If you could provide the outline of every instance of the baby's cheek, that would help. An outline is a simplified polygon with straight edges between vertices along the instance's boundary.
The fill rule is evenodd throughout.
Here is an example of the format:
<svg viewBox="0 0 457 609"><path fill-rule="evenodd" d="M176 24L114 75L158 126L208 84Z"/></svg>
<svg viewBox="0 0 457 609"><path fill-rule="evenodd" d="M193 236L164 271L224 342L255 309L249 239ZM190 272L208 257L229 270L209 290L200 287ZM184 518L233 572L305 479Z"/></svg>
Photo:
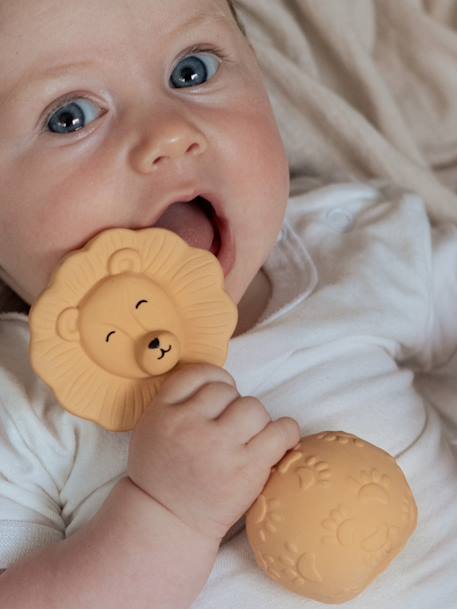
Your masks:
<svg viewBox="0 0 457 609"><path fill-rule="evenodd" d="M257 178L258 183L266 200L271 199L275 202L282 202L288 198L289 190L289 171L288 162L284 146L278 127L270 110L270 106L266 104L264 110L254 113L250 117L251 136L249 140L249 145L245 149L250 161L250 165Z"/></svg>
<svg viewBox="0 0 457 609"><path fill-rule="evenodd" d="M245 173L248 180L255 187L257 194L261 196L266 200L270 199L281 200L288 197L289 189L289 172L287 160L282 140L273 117L268 106L256 112L252 111L243 115L239 128L240 134L236 152L238 161L245 169Z"/></svg>

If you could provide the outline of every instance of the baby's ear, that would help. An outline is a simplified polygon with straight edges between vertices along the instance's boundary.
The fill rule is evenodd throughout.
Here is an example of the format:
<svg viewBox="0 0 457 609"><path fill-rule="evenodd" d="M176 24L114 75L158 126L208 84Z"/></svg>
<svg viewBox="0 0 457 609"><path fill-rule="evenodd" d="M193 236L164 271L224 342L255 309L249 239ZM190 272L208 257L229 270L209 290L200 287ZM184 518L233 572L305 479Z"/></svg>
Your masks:
<svg viewBox="0 0 457 609"><path fill-rule="evenodd" d="M124 248L126 249L119 250L112 254L108 261L108 268L110 275L115 275L126 272L141 273L141 258L137 250L129 248Z"/></svg>
<svg viewBox="0 0 457 609"><path fill-rule="evenodd" d="M70 342L79 342L80 338L77 322L79 315L79 310L74 307L63 310L58 316L56 324L57 334L63 339Z"/></svg>

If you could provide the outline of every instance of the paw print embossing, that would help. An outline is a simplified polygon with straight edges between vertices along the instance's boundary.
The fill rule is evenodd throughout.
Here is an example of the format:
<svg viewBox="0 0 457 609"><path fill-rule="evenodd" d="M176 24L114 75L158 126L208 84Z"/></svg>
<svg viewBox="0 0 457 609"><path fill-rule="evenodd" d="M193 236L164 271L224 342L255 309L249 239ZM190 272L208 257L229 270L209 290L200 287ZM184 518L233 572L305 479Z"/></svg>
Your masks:
<svg viewBox="0 0 457 609"><path fill-rule="evenodd" d="M385 557L391 553L394 548L398 545L399 535L399 529L386 523L382 523L371 535L361 540L360 545L365 552L365 563L371 566L374 566L380 563Z"/></svg>
<svg viewBox="0 0 457 609"><path fill-rule="evenodd" d="M322 538L322 543L337 543L342 546L352 545L354 541L356 532L356 520L352 518L350 512L341 505L337 508L332 510L326 519L322 523L323 528L331 532L333 534Z"/></svg>
<svg viewBox="0 0 457 609"><path fill-rule="evenodd" d="M297 583L302 586L306 581L315 582L322 582L323 578L317 568L316 554L309 552L301 553L296 545L287 542L284 544L285 552L277 558L282 565L281 573L282 577L290 580L293 584Z"/></svg>
<svg viewBox="0 0 457 609"><path fill-rule="evenodd" d="M281 581L281 576L280 572L276 570L275 565L276 561L274 556L264 553L260 552L256 555L260 565L269 576L273 579L277 581Z"/></svg>
<svg viewBox="0 0 457 609"><path fill-rule="evenodd" d="M359 499L364 503L371 502L375 502L386 505L389 503L390 497L390 493L391 479L386 475L381 475L375 468L370 471L362 471L360 475L360 480L350 477L347 479L357 494Z"/></svg>
<svg viewBox="0 0 457 609"><path fill-rule="evenodd" d="M280 500L274 498L268 499L261 493L253 507L254 521L257 526L258 524L257 530L261 541L265 542L269 533L277 533L277 523L282 521L284 519L278 511L281 506Z"/></svg>
<svg viewBox="0 0 457 609"><path fill-rule="evenodd" d="M307 582L322 582L323 578L318 570L316 562L316 554L309 552L301 552L297 546L289 542L284 542L284 552L276 558L271 555L261 553L260 557L263 568L269 573L272 578L278 581L283 581L288 580L290 583L302 586Z"/></svg>
<svg viewBox="0 0 457 609"><path fill-rule="evenodd" d="M340 505L337 509L332 510L328 518L322 522L322 526L333 534L322 538L322 543L334 543L344 547L357 545L363 551L364 561L367 565L372 566L379 564L398 544L399 534L399 529L384 522L379 523L371 522L368 526L359 524L356 518L352 518L350 512Z"/></svg>
<svg viewBox="0 0 457 609"><path fill-rule="evenodd" d="M318 435L316 439L328 442L336 442L342 445L346 445L350 443L359 448L363 448L366 444L358 438L344 432L325 432Z"/></svg>
<svg viewBox="0 0 457 609"><path fill-rule="evenodd" d="M291 470L296 475L300 491L303 492L316 485L322 487L326 487L330 485L331 471L328 463L320 460L315 456L309 456L305 457L304 453L300 451L292 451L284 460L280 465L278 471L282 476Z"/></svg>

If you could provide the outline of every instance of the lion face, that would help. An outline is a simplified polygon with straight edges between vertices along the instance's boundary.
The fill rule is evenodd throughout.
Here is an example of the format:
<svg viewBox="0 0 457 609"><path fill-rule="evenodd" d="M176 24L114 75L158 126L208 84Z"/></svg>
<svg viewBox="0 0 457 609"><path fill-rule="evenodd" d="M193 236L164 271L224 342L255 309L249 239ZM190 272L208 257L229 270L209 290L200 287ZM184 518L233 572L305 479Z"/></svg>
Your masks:
<svg viewBox="0 0 457 609"><path fill-rule="evenodd" d="M139 379L166 373L172 369L180 359L181 347L185 342L185 335L181 318L170 296L149 278L144 276L125 273L120 275L106 278L98 283L82 301L78 307L65 309L60 315L57 322L58 332L64 340L78 340L87 356L105 371L129 379ZM68 330L73 324L77 329L73 332Z"/></svg>
<svg viewBox="0 0 457 609"><path fill-rule="evenodd" d="M30 311L30 355L33 368L52 388L61 404L71 412L99 423L108 429L124 431L132 428L146 406L150 404L165 376L180 362L205 362L224 365L229 339L237 323L237 309L223 289L223 272L216 258L209 252L188 246L186 242L172 232L162 229L145 229L138 231L111 229L92 239L85 248L68 256L52 278L50 285Z"/></svg>

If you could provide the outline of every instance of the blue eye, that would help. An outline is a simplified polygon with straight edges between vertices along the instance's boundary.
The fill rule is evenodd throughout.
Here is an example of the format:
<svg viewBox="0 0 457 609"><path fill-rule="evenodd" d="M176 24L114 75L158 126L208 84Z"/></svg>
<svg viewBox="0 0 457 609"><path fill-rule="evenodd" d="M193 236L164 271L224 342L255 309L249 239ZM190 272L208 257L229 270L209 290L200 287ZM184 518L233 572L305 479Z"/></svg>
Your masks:
<svg viewBox="0 0 457 609"><path fill-rule="evenodd" d="M217 72L220 65L220 61L210 54L204 53L200 53L198 58L196 55L189 55L179 62L173 72L170 78L170 84L176 88L186 88L196 86L203 84L212 78ZM208 69L207 64L210 64ZM206 62L202 60L205 58Z"/></svg>
<svg viewBox="0 0 457 609"><path fill-rule="evenodd" d="M98 105L86 99L81 98L77 98L66 103L57 108L50 116L46 125L49 131L60 134L67 134L75 132L82 129L98 117L102 112Z"/></svg>

